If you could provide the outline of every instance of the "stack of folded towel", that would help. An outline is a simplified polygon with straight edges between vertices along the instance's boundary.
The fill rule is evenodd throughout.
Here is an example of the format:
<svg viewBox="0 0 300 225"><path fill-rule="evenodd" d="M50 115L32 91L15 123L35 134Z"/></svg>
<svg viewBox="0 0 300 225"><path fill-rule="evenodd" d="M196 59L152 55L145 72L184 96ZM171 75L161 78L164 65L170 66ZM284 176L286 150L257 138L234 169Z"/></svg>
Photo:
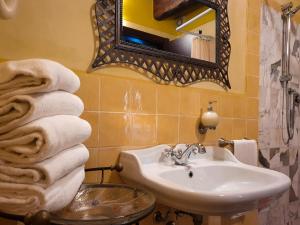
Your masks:
<svg viewBox="0 0 300 225"><path fill-rule="evenodd" d="M31 59L32 60L11 61L0 64L0 212L22 215L44 209L50 211L55 211L64 207L72 201L84 179L84 165L90 154L82 143L91 135L91 128L88 122L79 118L84 108L82 101L76 96L72 94L80 88L79 78L70 70L60 64L49 60Z"/></svg>

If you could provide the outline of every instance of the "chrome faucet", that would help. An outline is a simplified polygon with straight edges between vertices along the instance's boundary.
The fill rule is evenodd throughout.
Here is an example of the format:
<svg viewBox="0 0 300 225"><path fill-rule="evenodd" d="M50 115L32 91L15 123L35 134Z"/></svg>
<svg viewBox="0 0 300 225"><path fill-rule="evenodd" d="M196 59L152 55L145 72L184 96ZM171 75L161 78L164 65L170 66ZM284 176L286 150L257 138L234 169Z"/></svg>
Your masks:
<svg viewBox="0 0 300 225"><path fill-rule="evenodd" d="M166 149L164 153L165 157L171 157L172 161L176 164L174 165L180 165L185 166L188 164L188 160L193 152L193 154L202 154L206 153L206 151L205 146L204 146L201 144L193 144L189 145L186 145L186 149L183 151L180 149L176 151L175 148L177 146L174 146L170 149Z"/></svg>

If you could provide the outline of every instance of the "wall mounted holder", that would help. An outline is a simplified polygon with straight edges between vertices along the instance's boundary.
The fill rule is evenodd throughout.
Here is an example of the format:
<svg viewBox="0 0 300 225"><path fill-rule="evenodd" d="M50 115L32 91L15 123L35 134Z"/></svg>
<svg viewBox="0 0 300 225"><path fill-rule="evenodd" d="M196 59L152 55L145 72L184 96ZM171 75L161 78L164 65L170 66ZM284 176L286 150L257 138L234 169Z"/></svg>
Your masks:
<svg viewBox="0 0 300 225"><path fill-rule="evenodd" d="M85 172L92 172L101 171L100 184L103 184L104 180L104 171L114 171L114 170L118 172L121 172L123 169L123 165L119 163L113 166L101 167L89 168L85 169Z"/></svg>
<svg viewBox="0 0 300 225"><path fill-rule="evenodd" d="M207 111L202 114L199 127L199 133L202 134L206 134L209 129L215 130L219 122L219 117L217 113L213 111L213 107L212 104L217 102L215 101L210 101L208 106Z"/></svg>
<svg viewBox="0 0 300 225"><path fill-rule="evenodd" d="M140 221L152 213L155 207L155 199L154 195L147 191L138 188L123 184L93 184L82 184L77 194L70 205L66 206L66 208L53 212L43 210L25 215L26 216L9 214L0 212L0 218L4 218L9 220L21 222L27 225L68 225L72 224L101 225L105 225L109 224L114 225L138 225ZM120 195L128 197L126 199L115 198ZM103 204L104 201L107 204Z"/></svg>
<svg viewBox="0 0 300 225"><path fill-rule="evenodd" d="M55 212L43 210L25 215L17 215L0 212L0 218L21 222L27 225L54 225L85 224L93 224L102 225L111 224L134 225L138 225L140 221L150 214L155 209L155 199L154 195L147 191L138 188L123 184L102 184L91 183L87 184L82 184L77 194L74 198L72 203L65 208ZM122 171L123 167L120 163L113 166L101 167L86 169L85 172L115 170L118 172ZM118 201L115 196L121 195L127 196L127 199ZM108 209L115 209L117 204L118 208L111 215L106 213L111 211ZM103 193L112 193L108 195ZM105 205L101 204L106 201Z"/></svg>
<svg viewBox="0 0 300 225"><path fill-rule="evenodd" d="M228 0L197 0L213 8L217 11L216 23L217 21L217 30L216 41L217 45L216 58L216 63L209 62L201 60L189 59L183 59L175 54L169 54L162 51L145 49L134 46L126 46L120 39L120 29L122 26L121 14L122 10L122 0L97 0L95 6L95 11L96 19L99 35L99 46L96 57L90 68L94 70L110 64L127 64L140 68L154 76L148 76L157 82L164 83L174 82L176 85L183 86L189 85L201 81L208 81L216 83L225 89L231 88L228 76L228 68L231 50L229 41L230 35L230 29L227 8Z"/></svg>

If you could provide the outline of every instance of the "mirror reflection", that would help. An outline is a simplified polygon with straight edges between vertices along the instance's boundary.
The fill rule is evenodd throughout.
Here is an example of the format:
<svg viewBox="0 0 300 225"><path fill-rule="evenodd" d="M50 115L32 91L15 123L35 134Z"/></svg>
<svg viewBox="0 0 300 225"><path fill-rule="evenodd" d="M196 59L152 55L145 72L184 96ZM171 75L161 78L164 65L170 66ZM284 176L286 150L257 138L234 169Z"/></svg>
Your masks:
<svg viewBox="0 0 300 225"><path fill-rule="evenodd" d="M195 0L141 0L137 1L129 0L122 0L122 25L120 37L123 43L137 46L143 48L149 48L157 50L162 50L172 55L177 54L184 57L198 59L215 63L216 61L216 11Z"/></svg>

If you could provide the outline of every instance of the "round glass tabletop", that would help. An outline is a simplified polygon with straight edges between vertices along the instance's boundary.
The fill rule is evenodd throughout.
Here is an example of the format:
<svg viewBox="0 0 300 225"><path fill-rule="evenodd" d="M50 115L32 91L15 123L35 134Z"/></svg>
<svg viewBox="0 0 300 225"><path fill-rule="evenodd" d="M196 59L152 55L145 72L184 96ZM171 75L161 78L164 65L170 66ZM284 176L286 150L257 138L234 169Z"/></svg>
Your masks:
<svg viewBox="0 0 300 225"><path fill-rule="evenodd" d="M65 208L57 212L50 213L51 223L57 224L88 225L122 225L135 223L151 213L154 208L155 200L153 194L143 190L125 185L107 184L84 184L79 191L72 202Z"/></svg>

